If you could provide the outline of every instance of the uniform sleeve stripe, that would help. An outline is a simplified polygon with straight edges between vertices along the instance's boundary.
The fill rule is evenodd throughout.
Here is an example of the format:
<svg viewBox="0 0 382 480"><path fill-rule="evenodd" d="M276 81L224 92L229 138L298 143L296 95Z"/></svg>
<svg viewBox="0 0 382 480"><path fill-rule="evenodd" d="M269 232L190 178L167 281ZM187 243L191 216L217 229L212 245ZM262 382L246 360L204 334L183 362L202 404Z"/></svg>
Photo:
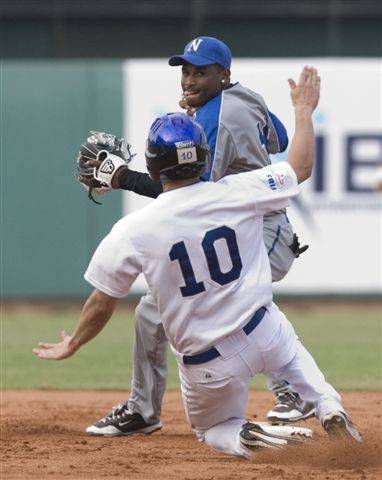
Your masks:
<svg viewBox="0 0 382 480"><path fill-rule="evenodd" d="M210 168L209 177L208 179L210 179L214 164L215 159L216 147L218 144L219 135L221 124L221 117L223 108L224 92L224 90L221 95L221 99L219 107L218 127L216 138L215 145L213 152L213 154L211 157L211 164Z"/></svg>
<svg viewBox="0 0 382 480"><path fill-rule="evenodd" d="M285 151L288 146L288 137L287 132L284 126L277 116L272 113L273 112L268 111L271 121L276 133L277 139L279 146L279 152L281 152Z"/></svg>
<svg viewBox="0 0 382 480"><path fill-rule="evenodd" d="M279 224L276 233L276 235L271 247L268 252L268 256L270 256L272 253L279 239L281 231L281 227Z"/></svg>

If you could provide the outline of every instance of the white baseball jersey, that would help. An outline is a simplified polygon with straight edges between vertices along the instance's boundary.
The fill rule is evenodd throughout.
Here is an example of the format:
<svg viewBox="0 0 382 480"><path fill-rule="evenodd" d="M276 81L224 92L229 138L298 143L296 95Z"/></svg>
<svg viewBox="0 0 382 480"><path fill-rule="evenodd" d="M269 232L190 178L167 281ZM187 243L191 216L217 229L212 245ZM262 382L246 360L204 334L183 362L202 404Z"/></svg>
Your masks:
<svg viewBox="0 0 382 480"><path fill-rule="evenodd" d="M177 352L188 355L202 352L245 325L257 309L270 304L272 300L271 274L268 256L263 241L263 215L268 212L284 208L288 205L288 198L298 194L297 177L288 163L282 162L259 170L228 176L215 183L201 182L165 192L144 208L121 219L99 245L85 274L85 279L100 291L117 298L125 296L138 275L143 272L158 306L166 334L172 346Z"/></svg>

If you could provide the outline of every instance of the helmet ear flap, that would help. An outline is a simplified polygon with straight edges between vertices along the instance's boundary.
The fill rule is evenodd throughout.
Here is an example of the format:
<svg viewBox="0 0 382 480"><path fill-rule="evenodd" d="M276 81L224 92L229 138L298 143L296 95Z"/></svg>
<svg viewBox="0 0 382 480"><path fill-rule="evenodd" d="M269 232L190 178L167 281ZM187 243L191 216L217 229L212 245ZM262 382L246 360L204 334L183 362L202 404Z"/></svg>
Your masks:
<svg viewBox="0 0 382 480"><path fill-rule="evenodd" d="M170 167L166 169L161 170L160 175L160 180L168 180L166 179L175 180L182 180L195 178L199 176L204 172L205 168L205 162L194 162L196 163L181 164L177 166Z"/></svg>

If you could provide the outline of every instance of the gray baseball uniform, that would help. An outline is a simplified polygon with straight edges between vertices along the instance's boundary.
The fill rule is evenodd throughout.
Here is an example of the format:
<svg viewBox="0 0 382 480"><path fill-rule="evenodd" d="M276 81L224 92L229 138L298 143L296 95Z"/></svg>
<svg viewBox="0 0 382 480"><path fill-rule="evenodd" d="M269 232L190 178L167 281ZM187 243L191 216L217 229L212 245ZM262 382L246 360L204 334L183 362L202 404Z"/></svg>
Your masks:
<svg viewBox="0 0 382 480"><path fill-rule="evenodd" d="M217 181L224 176L265 167L271 163L268 153L277 153L286 149L288 141L285 129L276 116L269 112L261 96L247 88L236 83L209 101L196 112L195 120L204 127L211 152L211 164L208 172L203 176L205 181ZM136 334L133 357L133 374L129 404L130 411L140 413L148 423L154 423L159 420L163 395L166 387L167 368L166 355L167 342L155 302L149 291L141 300L136 310L135 330ZM285 212L285 209L264 216L264 241L269 257L273 281L280 281L290 269L295 256L290 247L293 242L293 232ZM273 388L277 388L284 383L273 384L272 379L268 379L268 384Z"/></svg>

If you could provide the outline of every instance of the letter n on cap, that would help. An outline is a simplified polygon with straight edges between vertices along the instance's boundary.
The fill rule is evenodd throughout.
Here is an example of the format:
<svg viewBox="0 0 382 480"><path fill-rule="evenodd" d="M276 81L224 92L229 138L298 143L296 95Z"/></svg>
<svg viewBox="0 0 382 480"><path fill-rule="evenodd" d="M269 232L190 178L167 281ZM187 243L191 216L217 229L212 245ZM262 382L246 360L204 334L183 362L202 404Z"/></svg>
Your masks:
<svg viewBox="0 0 382 480"><path fill-rule="evenodd" d="M194 40L193 40L187 49L187 51L191 51L191 48L193 51L197 51L200 44L203 40L204 39L196 39Z"/></svg>

